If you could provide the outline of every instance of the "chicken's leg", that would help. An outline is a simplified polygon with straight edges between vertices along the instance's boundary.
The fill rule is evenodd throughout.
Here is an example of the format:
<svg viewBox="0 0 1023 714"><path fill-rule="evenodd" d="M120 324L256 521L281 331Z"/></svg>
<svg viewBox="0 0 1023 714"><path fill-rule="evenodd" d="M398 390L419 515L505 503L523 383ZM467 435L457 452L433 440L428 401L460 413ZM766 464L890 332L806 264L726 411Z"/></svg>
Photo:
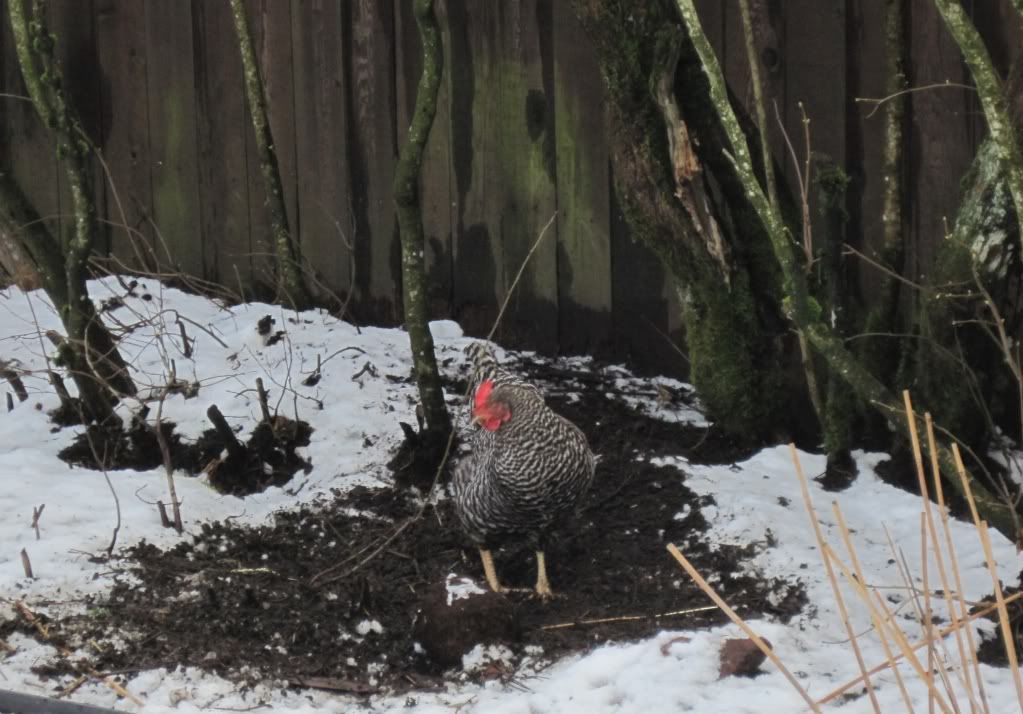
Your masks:
<svg viewBox="0 0 1023 714"><path fill-rule="evenodd" d="M479 548L480 554L483 565L486 578L489 585L493 591L499 593L507 591L500 583L497 575L492 556L490 551L483 548Z"/></svg>
<svg viewBox="0 0 1023 714"><path fill-rule="evenodd" d="M543 551L537 549L536 553L537 567L537 579L535 587L535 591L540 598L546 600L554 597L546 572L545 555Z"/></svg>

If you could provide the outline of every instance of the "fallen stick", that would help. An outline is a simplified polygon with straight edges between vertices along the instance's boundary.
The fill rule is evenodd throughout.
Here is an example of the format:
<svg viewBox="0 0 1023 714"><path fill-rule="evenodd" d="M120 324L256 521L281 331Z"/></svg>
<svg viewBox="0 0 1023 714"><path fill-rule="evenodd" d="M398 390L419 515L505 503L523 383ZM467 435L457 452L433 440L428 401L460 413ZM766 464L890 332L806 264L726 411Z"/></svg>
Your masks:
<svg viewBox="0 0 1023 714"><path fill-rule="evenodd" d="M678 549L675 545L669 543L666 548L702 590L737 626L741 628L760 650L770 659L797 691L815 714L819 714L820 709L816 702L812 699L776 654L752 629L713 589Z"/></svg>
<svg viewBox="0 0 1023 714"><path fill-rule="evenodd" d="M718 610L717 606L706 606L701 607L649 615L630 615L588 619L571 622L544 625L539 628L541 630L547 630L562 629L577 626L609 623L614 622L623 622L674 616L679 616L692 614L709 611Z"/></svg>
<svg viewBox="0 0 1023 714"><path fill-rule="evenodd" d="M71 651L67 648L56 644L51 641L59 653L79 674L94 678L102 682L119 696L128 699L140 707L144 706L143 702L118 683L102 675L93 668L75 660ZM15 607L25 620L34 627L45 640L50 641L48 630L22 600L15 601Z"/></svg>
<svg viewBox="0 0 1023 714"><path fill-rule="evenodd" d="M964 627L971 622L992 613L1000 607L995 603L960 620L958 626L951 625L942 629L937 632L937 637L942 638L954 633L956 629ZM828 703L863 681L863 676L861 675L834 690L816 703L822 705ZM867 671L866 675L871 676L888 668L904 658L904 654L898 654L889 661L884 662ZM910 646L911 651L915 651L927 646L930 638L925 639ZM1023 597L1023 592L1018 592L1004 599L1004 604L1008 604Z"/></svg>

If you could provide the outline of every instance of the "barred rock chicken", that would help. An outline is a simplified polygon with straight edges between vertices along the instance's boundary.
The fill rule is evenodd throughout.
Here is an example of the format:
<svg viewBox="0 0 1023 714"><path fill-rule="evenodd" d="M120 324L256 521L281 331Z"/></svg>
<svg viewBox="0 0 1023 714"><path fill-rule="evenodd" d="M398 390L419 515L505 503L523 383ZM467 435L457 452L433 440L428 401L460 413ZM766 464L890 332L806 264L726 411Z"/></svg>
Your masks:
<svg viewBox="0 0 1023 714"><path fill-rule="evenodd" d="M456 464L452 482L455 507L464 532L479 549L487 581L493 591L503 591L495 570L490 548L509 536L525 536L535 548L537 563L536 594L545 599L553 596L546 571L544 544L549 531L570 516L593 479L595 460L584 435L576 426L547 407L537 388L519 380L508 372L496 373L486 364L477 364L476 374L484 374L473 396L473 421L481 426L471 436L471 452Z"/></svg>

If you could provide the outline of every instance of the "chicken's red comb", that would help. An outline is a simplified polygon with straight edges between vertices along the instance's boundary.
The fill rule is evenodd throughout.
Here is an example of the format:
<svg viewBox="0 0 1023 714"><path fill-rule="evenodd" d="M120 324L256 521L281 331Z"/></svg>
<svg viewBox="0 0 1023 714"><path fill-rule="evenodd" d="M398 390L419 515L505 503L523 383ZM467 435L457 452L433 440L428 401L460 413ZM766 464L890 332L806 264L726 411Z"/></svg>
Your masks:
<svg viewBox="0 0 1023 714"><path fill-rule="evenodd" d="M474 403L474 409L481 409L488 401L491 393L495 385L492 379L485 379L480 384L475 392Z"/></svg>

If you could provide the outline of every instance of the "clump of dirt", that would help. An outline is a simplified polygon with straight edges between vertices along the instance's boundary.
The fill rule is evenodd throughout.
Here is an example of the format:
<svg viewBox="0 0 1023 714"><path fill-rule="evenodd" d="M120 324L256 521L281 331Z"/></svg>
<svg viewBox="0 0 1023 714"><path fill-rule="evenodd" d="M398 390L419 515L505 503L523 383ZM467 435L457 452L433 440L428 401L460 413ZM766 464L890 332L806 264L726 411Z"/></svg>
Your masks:
<svg viewBox="0 0 1023 714"><path fill-rule="evenodd" d="M155 468L163 463L158 437L154 429L143 419L135 418L127 429L120 423L108 424L93 424L75 438L71 444L60 451L58 457L70 465L99 470L117 470L124 469L147 470ZM160 425L162 435L170 448L174 467L195 474L197 461L192 448L183 444L173 422L163 421Z"/></svg>
<svg viewBox="0 0 1023 714"><path fill-rule="evenodd" d="M272 524L252 529L223 522L204 524L201 534L166 551L144 543L126 552L124 573L110 595L93 603L91 614L53 625L50 630L76 640L101 642L96 668L109 671L180 665L201 667L238 680L274 679L353 692L398 691L441 684L445 664L423 655L415 640L420 609L452 573L470 577L485 588L478 553L462 538L449 499L426 505L414 491L355 489L325 502L277 514ZM743 617L775 616L784 620L799 612L807 601L801 584L749 575L743 565L756 549L709 543L703 534L709 527L700 510L714 501L691 492L679 470L650 463L649 454L700 454L708 460L732 461L741 456L718 436L644 418L596 389L582 396L552 395L548 401L560 412L578 422L600 456L595 483L577 518L564 524L547 549L548 569L557 598L543 603L527 593L511 592L494 628L515 649L536 644L550 659L600 643L645 638L664 628L695 628L725 621L716 609L681 614L709 601L664 551L674 542ZM536 577L533 553L525 546L510 545L494 553L502 583L515 588L531 588Z"/></svg>
<svg viewBox="0 0 1023 714"><path fill-rule="evenodd" d="M311 465L296 452L296 448L309 445L313 429L308 423L278 416L258 423L247 441L242 443L220 417L222 428L206 430L194 443L183 440L176 431L174 422L164 421L160 425L173 468L190 475L206 474L210 483L218 492L242 496L260 492L271 486L283 486L299 471L309 472ZM141 417L135 417L126 430L121 424L91 425L57 455L68 464L92 469L107 470L131 469L143 471L159 467L165 462L155 429Z"/></svg>
<svg viewBox="0 0 1023 714"><path fill-rule="evenodd" d="M981 643L978 647L977 656L979 661L988 665L1004 667L1009 666L1006 643L1001 627L997 627L993 635L984 635ZM1023 625L1023 600L1016 600L1006 604L1010 625L1010 629L1015 640L1014 645L1017 652L1023 651L1023 635L1021 635L1021 625ZM981 600L975 607L971 609L971 613L981 610L995 603L995 598L993 593ZM1018 586L1003 588L1003 596L1007 598L1017 593L1022 589ZM998 612L994 611L984 618L996 623L1000 622ZM1018 582L1023 583L1023 571L1018 577Z"/></svg>
<svg viewBox="0 0 1023 714"><path fill-rule="evenodd" d="M216 431L204 435L209 448L219 440L227 455L207 462L204 468L210 483L218 492L241 496L261 492L270 487L284 485L299 471L309 472L312 465L296 453L296 448L309 445L313 429L308 423L279 416L259 423L246 443L235 441L226 443Z"/></svg>

